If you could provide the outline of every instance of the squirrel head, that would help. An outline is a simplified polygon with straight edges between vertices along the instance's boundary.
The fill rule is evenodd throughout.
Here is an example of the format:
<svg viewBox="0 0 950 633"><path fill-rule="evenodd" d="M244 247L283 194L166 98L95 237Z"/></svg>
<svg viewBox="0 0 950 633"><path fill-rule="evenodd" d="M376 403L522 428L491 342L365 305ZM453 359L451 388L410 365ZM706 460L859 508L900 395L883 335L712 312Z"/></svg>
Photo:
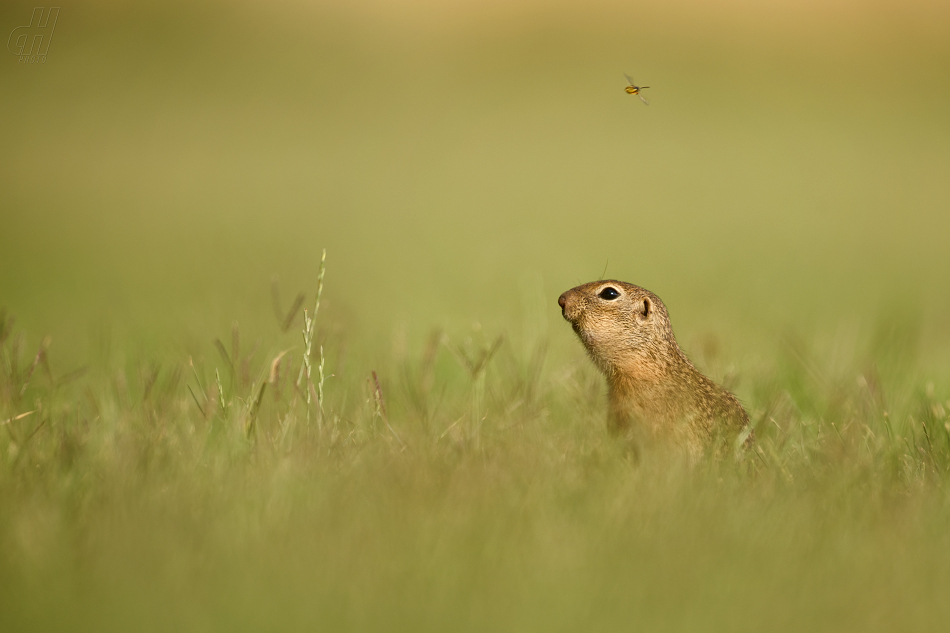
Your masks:
<svg viewBox="0 0 950 633"><path fill-rule="evenodd" d="M596 364L607 374L653 372L658 371L676 356L678 350L665 305L656 295L638 286L615 280L604 280L585 284L566 291L558 299L564 318L569 322Z"/></svg>

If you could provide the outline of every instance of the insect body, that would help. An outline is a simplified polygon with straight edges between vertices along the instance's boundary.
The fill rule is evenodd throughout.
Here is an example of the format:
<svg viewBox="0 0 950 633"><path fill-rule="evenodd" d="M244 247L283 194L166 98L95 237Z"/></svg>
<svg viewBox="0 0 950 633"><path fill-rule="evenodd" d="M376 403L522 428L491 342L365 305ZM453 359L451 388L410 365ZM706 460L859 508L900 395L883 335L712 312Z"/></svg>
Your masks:
<svg viewBox="0 0 950 633"><path fill-rule="evenodd" d="M643 102L644 104L649 105L649 101L641 94L641 90L648 88L650 86L637 86L634 81L630 76L625 74L625 76L628 81L630 85L625 87L625 91L629 94L637 95Z"/></svg>

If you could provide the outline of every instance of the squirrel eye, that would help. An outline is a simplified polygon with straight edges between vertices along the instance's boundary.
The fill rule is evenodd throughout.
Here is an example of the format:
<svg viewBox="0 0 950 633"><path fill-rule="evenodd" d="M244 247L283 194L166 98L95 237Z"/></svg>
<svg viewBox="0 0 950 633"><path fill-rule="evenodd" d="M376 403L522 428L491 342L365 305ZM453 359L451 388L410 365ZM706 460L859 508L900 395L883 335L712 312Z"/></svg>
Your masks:
<svg viewBox="0 0 950 633"><path fill-rule="evenodd" d="M619 297L620 293L612 287L608 286L599 293L599 297L606 300L613 300Z"/></svg>

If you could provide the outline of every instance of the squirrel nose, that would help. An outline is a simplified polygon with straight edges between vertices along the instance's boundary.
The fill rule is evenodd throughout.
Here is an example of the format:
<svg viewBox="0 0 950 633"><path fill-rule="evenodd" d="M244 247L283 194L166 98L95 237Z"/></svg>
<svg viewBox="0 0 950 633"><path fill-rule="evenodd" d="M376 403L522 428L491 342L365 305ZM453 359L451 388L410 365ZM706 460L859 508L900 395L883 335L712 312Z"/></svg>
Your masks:
<svg viewBox="0 0 950 633"><path fill-rule="evenodd" d="M563 309L565 306L567 301L566 297L566 293L563 293L558 299L558 305Z"/></svg>

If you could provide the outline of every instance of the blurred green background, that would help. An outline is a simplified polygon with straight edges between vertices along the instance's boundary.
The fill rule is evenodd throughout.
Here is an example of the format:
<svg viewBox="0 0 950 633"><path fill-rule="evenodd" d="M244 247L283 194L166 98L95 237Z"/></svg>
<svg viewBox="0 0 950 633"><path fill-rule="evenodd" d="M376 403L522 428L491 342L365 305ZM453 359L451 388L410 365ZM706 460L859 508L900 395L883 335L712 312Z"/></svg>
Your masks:
<svg viewBox="0 0 950 633"><path fill-rule="evenodd" d="M0 305L18 318L12 331L0 317L0 630L626 630L943 630L949 617L950 301L950 8L941 2L526 2L102 2L63 5L45 65L24 66L8 51L0 62ZM679 339L702 370L736 390L756 426L756 446L735 459L693 461L660 447L639 458L604 430L603 384L556 307L559 293L603 274L646 286L667 302ZM300 319L281 333L271 307L272 279L278 277L283 311L300 291L312 306L322 248L327 250L327 276L311 361L327 346L325 415L293 387L301 362ZM0 5L0 37L29 21L34 5L16 1ZM648 87L649 107L624 92L626 72ZM481 373L469 368L500 334L505 342Z"/></svg>
<svg viewBox="0 0 950 633"><path fill-rule="evenodd" d="M24 67L10 54L0 66L0 298L34 339L52 333L55 353L81 363L90 329L106 321L119 338L153 349L226 332L230 324L268 320L271 276L279 274L285 295L313 288L321 247L328 248L327 311L372 345L388 340L397 327L418 338L434 325L481 323L500 329L519 327L527 306L558 327L557 294L605 273L652 289L668 303L681 338L711 330L728 341L731 355L749 354L788 327L829 332L871 324L883 314L916 315L930 348L947 345L950 269L950 38L946 37L948 11L942 3L705 3L685 1L670 3L303 3L85 3L62 7L46 64ZM4 33L29 20L33 4L14 1L0 9ZM623 92L625 71L648 86L649 108ZM566 326L557 338L573 346Z"/></svg>

